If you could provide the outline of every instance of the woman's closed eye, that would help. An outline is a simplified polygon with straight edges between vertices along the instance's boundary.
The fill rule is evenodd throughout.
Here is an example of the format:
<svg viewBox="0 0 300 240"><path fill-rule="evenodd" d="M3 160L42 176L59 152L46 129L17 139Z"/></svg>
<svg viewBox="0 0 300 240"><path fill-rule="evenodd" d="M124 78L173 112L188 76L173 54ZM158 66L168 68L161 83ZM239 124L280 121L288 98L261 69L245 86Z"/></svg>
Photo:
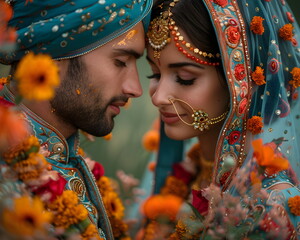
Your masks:
<svg viewBox="0 0 300 240"><path fill-rule="evenodd" d="M177 82L181 85L186 85L184 86L193 85L195 80L196 80L196 78L188 79L182 79L181 77L177 76L176 78L176 82Z"/></svg>

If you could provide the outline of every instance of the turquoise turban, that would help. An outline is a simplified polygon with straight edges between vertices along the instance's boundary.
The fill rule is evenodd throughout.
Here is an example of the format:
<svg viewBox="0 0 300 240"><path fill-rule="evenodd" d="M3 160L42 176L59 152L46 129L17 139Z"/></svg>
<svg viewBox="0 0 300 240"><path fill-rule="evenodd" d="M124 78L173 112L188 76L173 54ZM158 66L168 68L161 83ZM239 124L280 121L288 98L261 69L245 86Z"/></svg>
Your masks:
<svg viewBox="0 0 300 240"><path fill-rule="evenodd" d="M63 59L70 58L82 55L100 46L121 35L136 25L138 22L142 21L146 30L149 22L149 14L152 4L152 0L52 0L15 0L9 1L13 8L14 14L8 25L15 28L17 32L17 45L15 51L9 54L0 51L0 62L6 64L10 64L21 59L24 55L30 51L37 53L45 53L50 55L55 59Z"/></svg>

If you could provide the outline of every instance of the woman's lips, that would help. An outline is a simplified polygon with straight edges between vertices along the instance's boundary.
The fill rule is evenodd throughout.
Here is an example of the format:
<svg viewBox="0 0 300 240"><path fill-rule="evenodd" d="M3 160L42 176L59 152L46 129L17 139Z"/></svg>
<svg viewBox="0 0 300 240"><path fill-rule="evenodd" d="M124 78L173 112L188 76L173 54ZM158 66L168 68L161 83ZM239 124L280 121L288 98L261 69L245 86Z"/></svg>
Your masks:
<svg viewBox="0 0 300 240"><path fill-rule="evenodd" d="M162 121L167 124L173 124L179 121L180 121L180 119L178 115L175 113L176 114L172 113L164 112L160 112ZM183 116L181 115L179 116L181 117Z"/></svg>

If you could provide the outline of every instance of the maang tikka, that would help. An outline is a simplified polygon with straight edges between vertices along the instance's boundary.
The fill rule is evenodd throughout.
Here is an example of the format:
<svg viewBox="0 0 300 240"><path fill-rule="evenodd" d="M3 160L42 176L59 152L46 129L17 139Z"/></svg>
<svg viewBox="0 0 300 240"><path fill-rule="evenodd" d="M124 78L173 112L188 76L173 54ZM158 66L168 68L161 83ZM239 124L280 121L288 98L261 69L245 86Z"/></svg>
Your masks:
<svg viewBox="0 0 300 240"><path fill-rule="evenodd" d="M194 110L194 109L191 105L184 101L180 99L172 98L167 99L172 103L173 106L177 115L181 121L187 125L192 126L195 128L193 129L197 129L202 132L206 130L209 130L209 126L217 123L220 122L225 119L229 111L228 110L220 115L220 116L213 118L210 119L207 113L201 110ZM179 114L175 105L176 100L177 101L181 102L187 105L193 111L192 115L191 115L193 119L193 123L188 123L181 118Z"/></svg>
<svg viewBox="0 0 300 240"><path fill-rule="evenodd" d="M217 66L221 63L217 62L211 62L205 61L195 56L195 55L210 59L215 58L220 58L220 53L215 54L209 53L202 51L196 47L195 47L190 43L184 40L184 38L179 31L174 20L172 19L172 15L171 9L181 0L173 0L169 5L168 10L161 12L160 15L151 21L147 34L147 38L150 45L154 50L154 58L159 59L161 52L167 44L171 42L171 37L173 37L176 46L178 50L182 53L188 58L198 63L208 65ZM162 9L163 3L160 5Z"/></svg>

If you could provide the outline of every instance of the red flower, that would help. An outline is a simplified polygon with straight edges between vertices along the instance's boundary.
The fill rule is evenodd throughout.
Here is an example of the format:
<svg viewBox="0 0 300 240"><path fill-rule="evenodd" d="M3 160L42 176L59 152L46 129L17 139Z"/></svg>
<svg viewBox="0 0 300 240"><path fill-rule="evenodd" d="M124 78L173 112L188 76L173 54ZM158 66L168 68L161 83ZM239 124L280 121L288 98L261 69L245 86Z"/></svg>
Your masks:
<svg viewBox="0 0 300 240"><path fill-rule="evenodd" d="M221 6L222 7L224 7L228 5L228 0L213 0L213 2Z"/></svg>
<svg viewBox="0 0 300 240"><path fill-rule="evenodd" d="M92 170L93 175L95 176L96 180L99 180L101 176L102 177L104 174L104 167L99 163L97 162L96 161Z"/></svg>
<svg viewBox="0 0 300 240"><path fill-rule="evenodd" d="M227 29L227 33L228 41L233 44L237 44L239 42L240 38L240 33L238 29L238 27L231 26Z"/></svg>
<svg viewBox="0 0 300 240"><path fill-rule="evenodd" d="M34 190L33 191L34 193L38 195L51 194L50 201L53 201L56 197L61 195L63 193L65 186L67 182L59 173L58 175L58 179L56 180L51 179L45 184L41 186Z"/></svg>
<svg viewBox="0 0 300 240"><path fill-rule="evenodd" d="M227 138L228 139L228 143L231 145L237 142L240 137L241 134L240 131L232 131Z"/></svg>
<svg viewBox="0 0 300 240"><path fill-rule="evenodd" d="M242 64L238 64L235 66L234 73L235 77L237 80L241 80L245 78L246 74L244 65Z"/></svg>
<svg viewBox="0 0 300 240"><path fill-rule="evenodd" d="M192 178L191 174L187 171L185 170L181 164L177 163L173 165L173 176L177 178L178 179L182 180L185 184L189 184L191 182Z"/></svg>
<svg viewBox="0 0 300 240"><path fill-rule="evenodd" d="M208 209L209 203L207 199L203 196L203 190L198 191L193 189L192 192L192 204L202 216L206 216L208 213Z"/></svg>

